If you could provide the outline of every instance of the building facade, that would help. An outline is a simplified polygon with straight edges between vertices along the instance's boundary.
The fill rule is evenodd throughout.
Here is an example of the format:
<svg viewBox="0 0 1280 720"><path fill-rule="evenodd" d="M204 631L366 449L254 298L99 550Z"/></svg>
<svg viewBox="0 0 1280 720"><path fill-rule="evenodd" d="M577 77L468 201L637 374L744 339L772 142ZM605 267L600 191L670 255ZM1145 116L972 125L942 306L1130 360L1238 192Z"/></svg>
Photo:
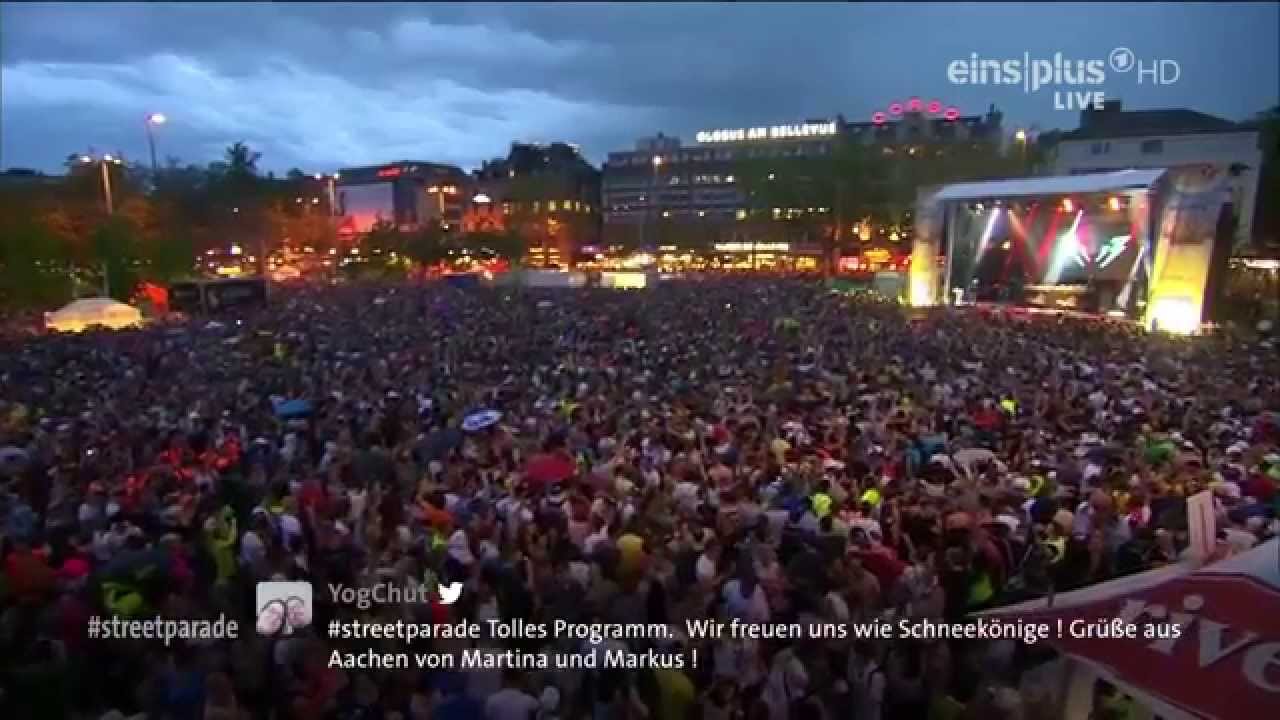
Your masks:
<svg viewBox="0 0 1280 720"><path fill-rule="evenodd" d="M946 105L936 99L927 101L914 97L906 100L890 102L884 109L875 111L867 121L849 122L844 125L844 139L868 145L879 145L894 147L928 143L990 142L1000 143L1004 140L1001 114L992 104L984 115L963 115L958 107Z"/></svg>
<svg viewBox="0 0 1280 720"><path fill-rule="evenodd" d="M561 141L544 145L517 143L512 145L507 157L488 161L472 174L461 225L465 232L513 232L524 238L529 247L531 264L561 266L571 264L581 248L598 244L600 228L600 172L583 157L576 146Z"/></svg>
<svg viewBox="0 0 1280 720"><path fill-rule="evenodd" d="M458 166L418 161L401 161L384 165L340 169L335 192L340 221L339 232L345 235L358 235L366 233L379 221L392 222L404 233L435 225L448 232L459 232L461 228L469 177Z"/></svg>
<svg viewBox="0 0 1280 720"><path fill-rule="evenodd" d="M889 153L916 143L1000 141L1002 134L1000 114L993 108L985 115L962 115L957 107L914 98L892 103L862 122L847 121L843 116L808 120L797 124L704 130L695 134L695 144L686 145L678 138L660 134L639 140L632 150L609 153L605 164L602 191L605 245L629 247L652 247L668 245L745 248L765 243L775 246L787 244L812 252L820 245L812 230L803 230L798 237L775 220L789 219L795 212L829 214L832 208L780 209L767 218L754 215L736 172L744 160L819 157L834 153L841 142L884 145Z"/></svg>
<svg viewBox="0 0 1280 720"><path fill-rule="evenodd" d="M1199 166L1208 174L1225 173L1229 176L1237 222L1234 246L1239 247L1250 242L1262 159L1257 128L1187 109L1124 111L1119 99L1105 102L1103 109L1082 110L1079 129L1064 135L1057 147L1054 169L1057 174L1081 174L1133 168L1185 168Z"/></svg>

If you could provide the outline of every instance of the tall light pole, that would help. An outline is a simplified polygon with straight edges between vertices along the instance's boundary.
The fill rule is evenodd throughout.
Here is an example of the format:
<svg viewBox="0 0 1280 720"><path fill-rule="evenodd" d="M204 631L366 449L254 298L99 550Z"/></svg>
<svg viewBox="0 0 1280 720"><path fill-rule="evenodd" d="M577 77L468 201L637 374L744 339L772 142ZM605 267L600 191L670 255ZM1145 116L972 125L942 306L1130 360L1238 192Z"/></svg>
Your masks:
<svg viewBox="0 0 1280 720"><path fill-rule="evenodd" d="M148 114L145 119L145 126L149 145L152 173L153 184L158 176L158 165L156 148L153 127L166 124L167 120L165 115L157 112Z"/></svg>
<svg viewBox="0 0 1280 720"><path fill-rule="evenodd" d="M315 180L327 183L327 188L329 207L329 216L337 216L336 190L335 186L336 180L340 178L340 173L335 173L327 175L322 173L317 173L313 176Z"/></svg>
<svg viewBox="0 0 1280 720"><path fill-rule="evenodd" d="M657 200L656 191L658 174L663 163L663 159L661 155L655 155L652 159L652 171L649 195L649 201L646 205L644 217L642 218L641 245L642 251L647 251L648 238L647 237L647 230L650 216L656 207Z"/></svg>
<svg viewBox="0 0 1280 720"><path fill-rule="evenodd" d="M109 219L114 213L114 206L111 185L109 166L122 164L122 160L109 154L104 154L100 159L87 155L82 155L79 160L83 164L98 164L100 169L105 208ZM109 275L105 260L102 264L103 286L103 295L108 298L110 294Z"/></svg>

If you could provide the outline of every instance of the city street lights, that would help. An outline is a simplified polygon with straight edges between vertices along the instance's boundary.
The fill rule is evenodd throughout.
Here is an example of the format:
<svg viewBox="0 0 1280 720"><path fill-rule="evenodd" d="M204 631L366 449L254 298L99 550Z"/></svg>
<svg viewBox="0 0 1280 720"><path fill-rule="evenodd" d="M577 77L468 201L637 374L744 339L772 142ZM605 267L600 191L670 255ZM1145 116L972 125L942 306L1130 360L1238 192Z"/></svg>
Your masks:
<svg viewBox="0 0 1280 720"><path fill-rule="evenodd" d="M98 164L100 169L105 208L109 219L114 213L114 208L109 169L109 165L122 165L122 160L109 154L104 154L101 159L97 159L90 155L84 155L80 156L80 162L85 165ZM103 292L104 297L110 297L110 290L108 269L105 260L102 264Z"/></svg>
<svg viewBox="0 0 1280 720"><path fill-rule="evenodd" d="M330 210L329 214L332 216L337 216L336 189L336 180L340 179L341 175L336 172L330 175L326 175L322 173L317 173L313 176L316 181L327 181L327 186L329 206Z"/></svg>
<svg viewBox="0 0 1280 720"><path fill-rule="evenodd" d="M657 180L660 169L664 162L662 156L658 155L653 155L652 162L653 171L651 177L650 189L649 196L641 226L641 248L647 251L647 230L650 216L656 208L657 198L656 194Z"/></svg>
<svg viewBox="0 0 1280 720"><path fill-rule="evenodd" d="M1015 131L1014 138L1019 145L1019 150L1021 163L1025 172L1026 166L1026 149L1028 138L1028 134L1026 130L1021 128Z"/></svg>
<svg viewBox="0 0 1280 720"><path fill-rule="evenodd" d="M85 165L98 164L100 168L105 208L109 216L114 214L114 207L109 169L109 165L122 165L122 160L109 154L104 154L99 160L90 155L84 155L80 156L80 162Z"/></svg>
<svg viewBox="0 0 1280 720"><path fill-rule="evenodd" d="M145 117L145 126L147 134L149 146L152 171L153 175L153 184L158 173L158 166L156 148L153 127L166 124L167 120L165 115L161 113L151 113Z"/></svg>

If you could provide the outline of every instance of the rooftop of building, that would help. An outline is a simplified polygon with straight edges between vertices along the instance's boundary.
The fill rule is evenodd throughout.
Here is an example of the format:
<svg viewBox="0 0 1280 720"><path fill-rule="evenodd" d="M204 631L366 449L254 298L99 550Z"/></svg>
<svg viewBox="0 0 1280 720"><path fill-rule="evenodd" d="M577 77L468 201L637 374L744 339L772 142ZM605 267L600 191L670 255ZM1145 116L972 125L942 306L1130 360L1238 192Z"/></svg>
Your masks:
<svg viewBox="0 0 1280 720"><path fill-rule="evenodd" d="M413 170L417 169L434 170L438 172L463 174L463 170L459 167L451 164L427 161L403 160L373 165L347 167L340 169L340 174L350 173L354 174L369 173L392 168L398 168L404 170Z"/></svg>
<svg viewBox="0 0 1280 720"><path fill-rule="evenodd" d="M1187 108L1152 109L1124 111L1120 99L1105 102L1103 109L1087 109L1081 112L1079 129L1064 134L1063 140L1090 140L1094 139L1238 132L1257 130L1254 124L1235 122Z"/></svg>

